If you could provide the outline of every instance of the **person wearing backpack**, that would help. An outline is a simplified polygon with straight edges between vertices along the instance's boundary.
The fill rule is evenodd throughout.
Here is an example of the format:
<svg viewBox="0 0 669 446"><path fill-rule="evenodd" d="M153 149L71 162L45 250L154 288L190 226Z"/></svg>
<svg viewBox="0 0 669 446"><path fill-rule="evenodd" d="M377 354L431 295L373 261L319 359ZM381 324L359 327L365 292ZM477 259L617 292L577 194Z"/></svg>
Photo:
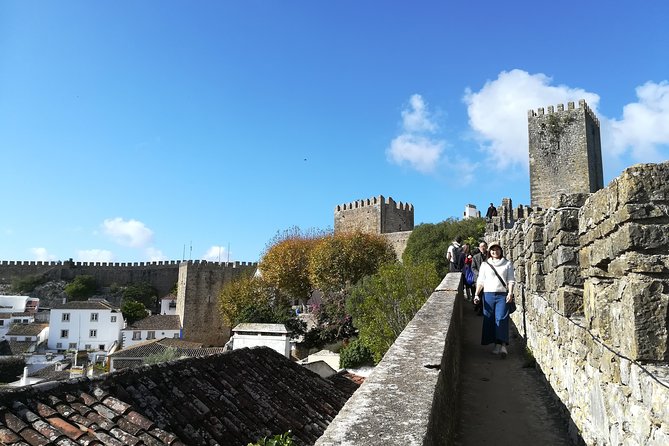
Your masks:
<svg viewBox="0 0 669 446"><path fill-rule="evenodd" d="M488 246L486 242L482 241L477 248L479 252L473 255L472 264L471 268L474 276L474 284L476 284L481 266L489 257ZM474 304L474 311L478 316L482 316L483 312L483 304L481 300Z"/></svg>
<svg viewBox="0 0 669 446"><path fill-rule="evenodd" d="M509 315L513 310L515 305L513 292L515 284L515 279L513 263L503 257L503 251L499 243L494 242L489 245L490 258L481 265L478 278L476 291L474 299L475 303L483 298L483 304L482 345L495 344L492 353L500 355L502 359L506 358L508 352L506 347L509 342Z"/></svg>
<svg viewBox="0 0 669 446"><path fill-rule="evenodd" d="M450 269L449 267L450 272L458 272L462 271L461 259L462 249L461 245L462 237L458 235L449 246L447 252L446 256L449 263Z"/></svg>
<svg viewBox="0 0 669 446"><path fill-rule="evenodd" d="M467 301L472 301L475 291L475 276L472 269L473 256L471 255L470 248L469 244L466 243L462 245L462 278L464 286L465 293L465 297Z"/></svg>

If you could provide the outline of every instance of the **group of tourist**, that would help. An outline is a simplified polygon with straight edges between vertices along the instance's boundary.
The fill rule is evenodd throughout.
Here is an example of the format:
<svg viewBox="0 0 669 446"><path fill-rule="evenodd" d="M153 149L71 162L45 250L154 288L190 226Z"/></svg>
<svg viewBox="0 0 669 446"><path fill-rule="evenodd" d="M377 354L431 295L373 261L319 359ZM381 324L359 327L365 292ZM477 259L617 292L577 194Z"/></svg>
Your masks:
<svg viewBox="0 0 669 446"><path fill-rule="evenodd" d="M489 245L485 242L481 242L478 247L478 252L472 254L469 244L463 243L461 237L456 237L449 247L446 256L450 264L450 272L462 272L466 299L473 302L475 313L483 316L481 345L495 344L491 352L504 358L508 355L507 347L509 340L509 315L512 307L515 303L514 289L515 279L513 264L504 257L502 248L498 242L494 242Z"/></svg>

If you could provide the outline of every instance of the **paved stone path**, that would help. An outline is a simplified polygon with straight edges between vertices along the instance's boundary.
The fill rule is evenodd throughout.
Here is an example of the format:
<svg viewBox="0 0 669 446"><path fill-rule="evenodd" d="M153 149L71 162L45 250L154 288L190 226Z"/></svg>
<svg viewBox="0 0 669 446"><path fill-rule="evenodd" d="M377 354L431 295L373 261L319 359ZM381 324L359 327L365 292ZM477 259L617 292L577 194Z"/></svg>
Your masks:
<svg viewBox="0 0 669 446"><path fill-rule="evenodd" d="M469 302L463 304L463 351L461 377L461 417L455 444L460 446L479 445L513 446L530 445L552 446L571 445L566 422L561 418L559 409L543 382L543 378L538 371L528 364L528 360L524 352L524 341L515 331L512 324L509 354L504 360L497 355L491 354L492 346L484 346L480 345L482 317L475 315Z"/></svg>

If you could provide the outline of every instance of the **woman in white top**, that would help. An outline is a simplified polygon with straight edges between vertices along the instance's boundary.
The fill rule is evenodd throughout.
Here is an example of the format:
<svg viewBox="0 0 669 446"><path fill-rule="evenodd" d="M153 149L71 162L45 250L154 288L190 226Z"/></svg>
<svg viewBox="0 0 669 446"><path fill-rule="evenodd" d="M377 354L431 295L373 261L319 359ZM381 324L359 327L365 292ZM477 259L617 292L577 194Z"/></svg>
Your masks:
<svg viewBox="0 0 669 446"><path fill-rule="evenodd" d="M483 292L483 310L482 345L495 344L492 354L500 354L502 358L506 358L509 335L509 313L508 304L515 300L513 292L515 281L513 264L503 257L503 251L498 242L492 242L488 249L490 256L488 260L482 263L479 272L474 300L475 304L479 302Z"/></svg>

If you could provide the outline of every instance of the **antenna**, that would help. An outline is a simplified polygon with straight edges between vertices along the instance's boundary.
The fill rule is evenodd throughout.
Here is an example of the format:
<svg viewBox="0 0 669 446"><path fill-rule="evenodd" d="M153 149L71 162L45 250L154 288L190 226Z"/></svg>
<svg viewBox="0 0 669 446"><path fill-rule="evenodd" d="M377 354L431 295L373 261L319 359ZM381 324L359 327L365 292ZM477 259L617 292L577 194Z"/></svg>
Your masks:
<svg viewBox="0 0 669 446"><path fill-rule="evenodd" d="M192 260L192 241L191 239L190 244L189 260L189 261Z"/></svg>
<svg viewBox="0 0 669 446"><path fill-rule="evenodd" d="M231 262L230 261L230 242L228 242L227 257L227 263Z"/></svg>

